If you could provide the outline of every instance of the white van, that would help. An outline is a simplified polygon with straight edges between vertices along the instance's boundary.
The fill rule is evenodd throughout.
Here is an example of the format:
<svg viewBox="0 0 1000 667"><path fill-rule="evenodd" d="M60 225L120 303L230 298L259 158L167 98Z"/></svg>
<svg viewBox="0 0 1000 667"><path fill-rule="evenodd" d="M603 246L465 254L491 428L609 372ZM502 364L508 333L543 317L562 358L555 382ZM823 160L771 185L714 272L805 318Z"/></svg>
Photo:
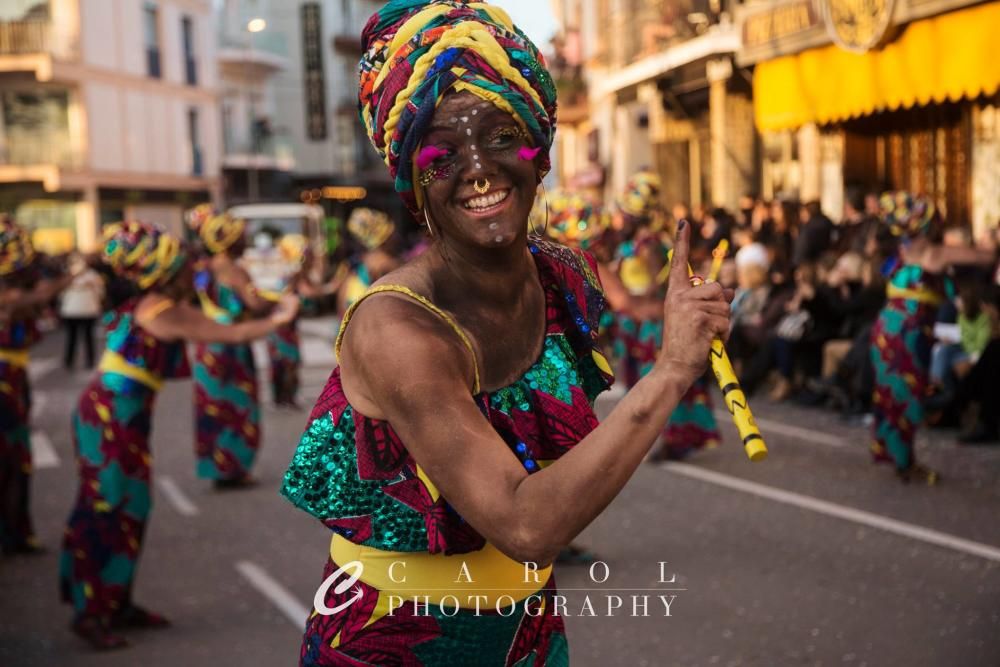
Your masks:
<svg viewBox="0 0 1000 667"><path fill-rule="evenodd" d="M241 260L257 287L264 290L278 290L282 288L286 279L301 268L302 255L306 248L312 248L314 261L309 271L319 274L313 280L322 280L325 255L325 241L322 223L324 214L322 207L313 204L290 203L286 204L249 204L232 207L227 212L232 216L246 221L247 250Z"/></svg>

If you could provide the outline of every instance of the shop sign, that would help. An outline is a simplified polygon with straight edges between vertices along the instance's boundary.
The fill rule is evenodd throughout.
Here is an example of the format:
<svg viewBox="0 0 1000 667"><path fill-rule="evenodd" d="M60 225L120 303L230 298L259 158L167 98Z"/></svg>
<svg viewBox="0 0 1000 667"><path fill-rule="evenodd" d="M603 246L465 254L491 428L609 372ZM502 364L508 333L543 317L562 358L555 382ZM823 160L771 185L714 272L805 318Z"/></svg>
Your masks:
<svg viewBox="0 0 1000 667"><path fill-rule="evenodd" d="M819 24L819 18L814 8L812 0L800 0L788 3L746 17L743 26L743 42L744 48L752 48L765 45L788 36L810 29Z"/></svg>
<svg viewBox="0 0 1000 667"><path fill-rule="evenodd" d="M857 53L863 53L876 46L883 38L890 24L894 6L894 0L823 0L824 18L828 33L835 44L846 50Z"/></svg>

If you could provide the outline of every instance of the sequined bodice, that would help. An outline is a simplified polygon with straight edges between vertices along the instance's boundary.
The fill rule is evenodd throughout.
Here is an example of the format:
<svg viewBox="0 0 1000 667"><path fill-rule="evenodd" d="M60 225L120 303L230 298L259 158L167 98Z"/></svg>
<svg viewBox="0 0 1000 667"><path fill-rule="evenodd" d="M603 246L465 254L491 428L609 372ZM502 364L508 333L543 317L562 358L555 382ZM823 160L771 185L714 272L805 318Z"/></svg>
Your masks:
<svg viewBox="0 0 1000 667"><path fill-rule="evenodd" d="M237 291L231 287L221 283L215 279L210 270L204 269L197 272L195 279L195 285L204 313L209 317L220 323L227 324L239 321L246 313L246 307Z"/></svg>
<svg viewBox="0 0 1000 667"><path fill-rule="evenodd" d="M463 553L481 549L486 541L458 515L414 461L388 421L368 418L354 410L344 396L339 369L335 369L311 416L310 422L287 472L282 492L296 505L323 521L331 529L355 543L386 550L440 553ZM609 367L596 345L597 324L605 303L590 258L553 244L537 241L532 246L545 292L547 329L542 354L522 377L506 387L473 396L484 416L528 472L535 473L571 449L598 424L592 402L612 381Z"/></svg>
<svg viewBox="0 0 1000 667"><path fill-rule="evenodd" d="M136 379L136 375L146 376L161 382L166 379L187 377L191 375L184 342L164 342L154 337L135 322L134 311L140 299L136 298L128 301L115 310L107 313L104 320L107 330L106 354L116 355L118 363L124 362L127 366L139 370L138 374L127 375L113 370L116 366L102 359L100 378L105 385L123 392L148 389L148 385Z"/></svg>
<svg viewBox="0 0 1000 667"><path fill-rule="evenodd" d="M907 264L899 267L893 272L888 281L889 297L885 309L899 311L933 321L937 314L939 303L954 296L954 286L950 279L944 274L927 273L920 265ZM925 299L899 297L894 294L925 295Z"/></svg>

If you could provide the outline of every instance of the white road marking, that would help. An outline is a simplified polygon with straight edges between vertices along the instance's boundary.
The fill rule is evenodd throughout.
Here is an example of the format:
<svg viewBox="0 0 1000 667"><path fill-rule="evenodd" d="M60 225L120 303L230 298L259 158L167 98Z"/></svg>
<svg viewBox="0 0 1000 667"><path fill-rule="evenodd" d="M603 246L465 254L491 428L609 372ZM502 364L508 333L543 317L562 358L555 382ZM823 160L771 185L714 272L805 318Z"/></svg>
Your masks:
<svg viewBox="0 0 1000 667"><path fill-rule="evenodd" d="M37 421L44 412L49 400L48 393L43 391L33 391L31 397L31 421Z"/></svg>
<svg viewBox="0 0 1000 667"><path fill-rule="evenodd" d="M58 467L60 460L54 448L50 439L46 433L42 431L32 431L31 436L32 460L32 465L34 469L41 469Z"/></svg>
<svg viewBox="0 0 1000 667"><path fill-rule="evenodd" d="M758 426L767 441L767 432L773 432L809 442L837 448L844 447L848 444L843 438L811 429L794 426L770 419L763 419L755 417ZM727 410L720 408L713 410L718 420L731 421L731 416Z"/></svg>
<svg viewBox="0 0 1000 667"><path fill-rule="evenodd" d="M868 512L784 490L749 481L682 463L668 463L663 466L671 472L702 481L840 519L860 524L926 543L951 549L988 560L1000 562L1000 548Z"/></svg>
<svg viewBox="0 0 1000 667"><path fill-rule="evenodd" d="M177 512L183 516L195 516L199 514L199 510L189 498L185 495L181 489L170 476L160 475L157 479L158 486L164 495Z"/></svg>
<svg viewBox="0 0 1000 667"><path fill-rule="evenodd" d="M295 596L268 574L264 569L250 561L239 561L235 565L238 572L255 588L275 605L297 628L302 629L310 613L309 609L298 601Z"/></svg>
<svg viewBox="0 0 1000 667"><path fill-rule="evenodd" d="M47 358L31 361L29 365L28 371L29 379L33 384L57 368L61 362L56 359Z"/></svg>

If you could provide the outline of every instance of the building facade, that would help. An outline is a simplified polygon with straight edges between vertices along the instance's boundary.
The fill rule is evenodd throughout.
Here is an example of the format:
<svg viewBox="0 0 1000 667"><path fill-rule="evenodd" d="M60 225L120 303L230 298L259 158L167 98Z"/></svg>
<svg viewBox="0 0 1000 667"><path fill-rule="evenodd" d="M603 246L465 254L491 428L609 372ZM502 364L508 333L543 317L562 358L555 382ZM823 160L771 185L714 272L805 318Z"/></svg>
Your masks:
<svg viewBox="0 0 1000 667"><path fill-rule="evenodd" d="M6 0L0 7L0 209L14 213L18 220L34 229L39 247L56 252L76 247L89 251L97 246L102 225L126 218L139 218L161 223L180 233L183 209L201 201L219 198L220 137L212 8L208 0Z"/></svg>
<svg viewBox="0 0 1000 667"><path fill-rule="evenodd" d="M977 3L966 0L874 0L868 4L840 0L781 0L748 3L737 12L743 44L737 59L738 66L752 70L755 122L762 138L761 176L764 195L792 194L802 199L820 199L827 214L839 218L846 186L872 190L905 189L932 196L949 225L970 226L976 234L1000 222L1000 97L1000 62L995 56L995 36L1000 24L1000 2Z"/></svg>
<svg viewBox="0 0 1000 667"><path fill-rule="evenodd" d="M370 204L398 208L386 170L368 141L357 113L358 64L362 53L360 36L365 23L382 4L373 0L223 0L219 7L220 37L219 63L222 80L222 110L226 144L224 163L227 201L234 203L257 201L306 201L323 204L329 213L343 215L346 201L355 201L359 192L365 192Z"/></svg>
<svg viewBox="0 0 1000 667"><path fill-rule="evenodd" d="M732 3L723 0L670 2L659 0L555 0L554 6L564 28L559 46L567 61L578 61L586 91L586 110L570 114L569 133L561 105L560 118L560 156L565 184L601 182L598 188L608 201L618 195L633 172L646 166L659 173L664 182L663 203L735 207L740 196L753 189L756 179L756 137L753 127L749 80L732 63L740 44L738 31L732 20ZM579 82L570 70L563 86L570 88Z"/></svg>

